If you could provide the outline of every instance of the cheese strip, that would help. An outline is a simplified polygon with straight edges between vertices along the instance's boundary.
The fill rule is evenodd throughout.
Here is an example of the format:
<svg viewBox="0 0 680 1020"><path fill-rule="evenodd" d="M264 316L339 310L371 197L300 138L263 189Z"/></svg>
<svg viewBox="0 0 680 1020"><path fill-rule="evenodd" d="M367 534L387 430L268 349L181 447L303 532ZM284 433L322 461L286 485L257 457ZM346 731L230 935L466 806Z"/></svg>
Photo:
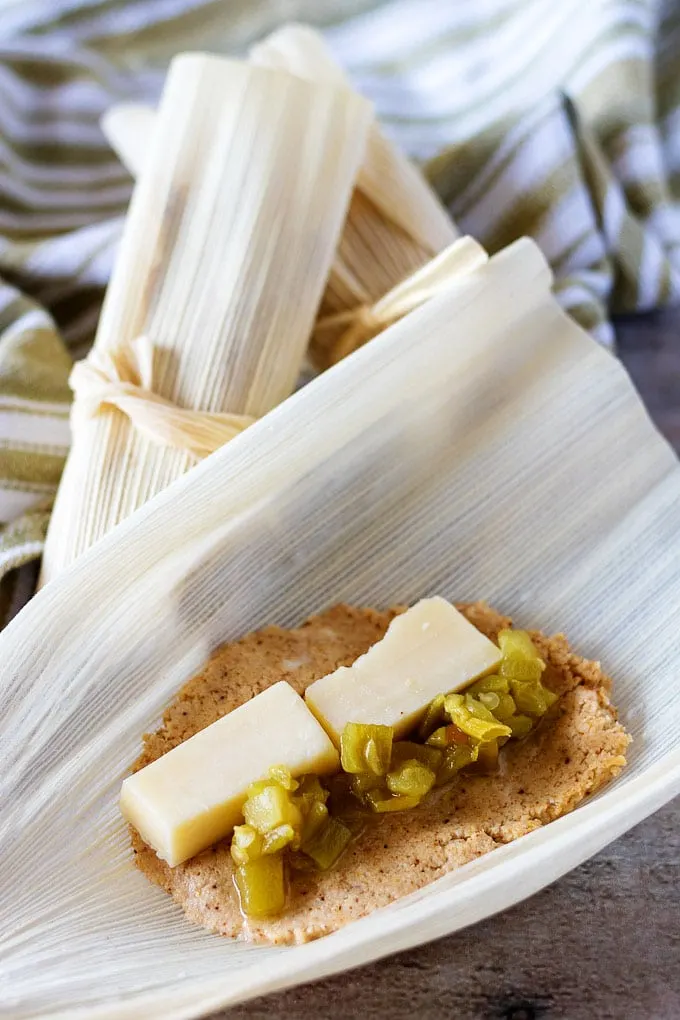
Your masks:
<svg viewBox="0 0 680 1020"><path fill-rule="evenodd" d="M313 683L306 691L307 704L338 746L345 725L350 722L393 726L396 738L415 726L432 698L441 693L459 690L477 677L493 670L501 660L500 650L449 603L440 596L422 600L392 621L385 636L349 667L342 667Z"/></svg>
<svg viewBox="0 0 680 1020"><path fill-rule="evenodd" d="M326 774L339 769L338 754L323 729L290 685L282 680L123 781L119 806L124 817L172 868L227 836L239 821L249 784L266 777L271 766L284 765L296 776L306 773Z"/></svg>

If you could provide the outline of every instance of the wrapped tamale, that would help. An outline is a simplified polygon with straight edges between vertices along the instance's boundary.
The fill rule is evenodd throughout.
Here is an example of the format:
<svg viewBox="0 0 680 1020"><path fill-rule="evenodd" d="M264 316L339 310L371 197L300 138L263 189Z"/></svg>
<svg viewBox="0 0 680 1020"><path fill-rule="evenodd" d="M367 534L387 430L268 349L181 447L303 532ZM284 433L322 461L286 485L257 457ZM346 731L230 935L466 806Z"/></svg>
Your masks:
<svg viewBox="0 0 680 1020"><path fill-rule="evenodd" d="M394 320L373 312L373 307L385 294L454 241L458 233L445 209L418 169L389 141L374 120L368 138L368 144L310 346L310 357L316 368L324 368L338 361ZM251 51L250 59L254 64L285 69L305 79L350 90L349 84L321 36L308 27L292 25L275 32ZM137 104L123 104L111 109L102 123L109 140L134 175L143 166L155 115L152 108Z"/></svg>
<svg viewBox="0 0 680 1020"><path fill-rule="evenodd" d="M309 83L287 72L209 56L188 54L175 59L169 72L145 165L133 197L91 356L74 371L73 444L56 501L43 561L43 581L48 581L111 528L203 457L284 399L294 389L365 148L371 106L347 89Z"/></svg>

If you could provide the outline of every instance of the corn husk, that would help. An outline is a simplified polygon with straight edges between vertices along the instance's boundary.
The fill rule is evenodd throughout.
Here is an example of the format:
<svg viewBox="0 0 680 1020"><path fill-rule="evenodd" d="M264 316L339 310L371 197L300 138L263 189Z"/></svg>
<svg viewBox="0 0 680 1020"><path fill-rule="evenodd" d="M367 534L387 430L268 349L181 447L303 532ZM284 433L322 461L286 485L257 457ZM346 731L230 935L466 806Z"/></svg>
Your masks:
<svg viewBox="0 0 680 1020"><path fill-rule="evenodd" d="M303 389L165 490L44 588L0 636L3 718L0 754L2 944L0 950L0 1008L18 1020L32 1015L176 1020L357 965L458 929L530 896L680 792L680 706L673 694L680 665L676 625L680 614L680 472L676 457L654 429L623 368L562 313L549 292L550 274L536 247L524 240L498 255ZM486 598L521 624L565 631L580 652L600 660L615 678L614 699L634 738L628 768L592 802L327 938L292 949L252 949L197 929L135 869L117 802L121 779L176 689L216 644L267 623L289 625L339 600L382 606L435 593L462 599Z"/></svg>
<svg viewBox="0 0 680 1020"><path fill-rule="evenodd" d="M146 166L134 195L96 337L92 366L100 378L84 382L99 388L96 401L75 401L73 444L60 487L46 543L42 580L49 580L101 536L190 467L211 445L176 442L176 422L153 438L154 426L131 417L130 402L115 401L106 389L106 373L113 367L139 408L147 391L158 402L215 415L208 424L225 424L223 441L283 400L294 389L365 145L370 106L347 90L309 84L287 73L201 55L178 57L170 70ZM144 350L134 347L145 336ZM82 382L82 368L73 381Z"/></svg>
<svg viewBox="0 0 680 1020"><path fill-rule="evenodd" d="M101 118L101 127L109 143L120 160L134 178L140 177L147 157L153 148L153 134L157 121L157 115L153 107L145 103L131 102L121 102L109 108Z"/></svg>
<svg viewBox="0 0 680 1020"><path fill-rule="evenodd" d="M310 357L317 368L324 369L373 336L374 330L353 330L350 345L347 336L355 321L350 313L360 314L456 239L458 233L445 209L422 175L374 123L372 128L343 233L310 346ZM292 25L280 29L252 49L249 59L258 65L285 69L304 79L350 89L347 79L318 33L304 26ZM136 103L114 105L101 124L114 149L133 174L138 173L146 157L145 138L152 136L155 113L151 107Z"/></svg>

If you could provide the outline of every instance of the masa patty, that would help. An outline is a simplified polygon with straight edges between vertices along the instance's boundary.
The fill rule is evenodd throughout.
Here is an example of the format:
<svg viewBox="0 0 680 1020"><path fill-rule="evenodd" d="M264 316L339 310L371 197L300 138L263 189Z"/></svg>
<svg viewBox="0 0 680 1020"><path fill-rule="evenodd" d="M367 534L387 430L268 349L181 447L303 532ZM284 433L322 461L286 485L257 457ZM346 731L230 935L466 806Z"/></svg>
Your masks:
<svg viewBox="0 0 680 1020"><path fill-rule="evenodd" d="M331 932L426 885L462 865L561 816L616 775L625 764L625 752L630 740L609 700L610 682L597 663L573 655L563 634L551 637L529 632L546 664L542 682L560 696L549 717L523 741L511 741L501 751L501 770L493 775L460 775L452 784L434 793L419 809L372 818L332 870L324 873L291 871L285 913L273 918L247 919L242 916L234 884L229 838L172 869L131 828L131 836L137 867L176 900L190 920L224 936L242 936L262 944L300 944ZM132 768L137 771L276 682L286 680L301 695L311 683L342 665L350 665L382 636L402 606L386 611L338 605L289 631L272 625L219 648L201 671L184 685L164 715L162 728L144 736L144 750ZM457 605L467 618L492 640L512 622L483 603Z"/></svg>

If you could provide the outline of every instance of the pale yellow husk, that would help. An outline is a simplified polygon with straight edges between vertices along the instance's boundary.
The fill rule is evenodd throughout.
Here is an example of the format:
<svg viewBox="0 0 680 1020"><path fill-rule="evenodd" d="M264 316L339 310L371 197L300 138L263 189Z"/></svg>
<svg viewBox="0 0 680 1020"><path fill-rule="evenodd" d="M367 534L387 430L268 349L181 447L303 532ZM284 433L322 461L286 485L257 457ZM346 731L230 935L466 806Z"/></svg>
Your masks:
<svg viewBox="0 0 680 1020"><path fill-rule="evenodd" d="M495 256L307 386L186 474L121 525L39 593L0 636L3 713L0 749L0 902L2 909L0 1012L20 1020L32 1016L179 1020L362 963L466 926L537 891L680 792L680 700L671 696L680 668L676 622L680 616L680 468L669 446L655 431L623 368L562 313L550 292L550 274L537 248L526 240ZM572 644L615 676L615 703L634 738L628 768L591 803L325 939L293 949L251 949L198 929L135 869L117 802L122 778L177 688L217 644L272 622L288 627L337 600L379 607L435 593L458 599L485 598L523 624L566 633Z"/></svg>
<svg viewBox="0 0 680 1020"><path fill-rule="evenodd" d="M74 438L49 528L43 564L43 582L49 581L95 541L190 467L196 460L279 403L294 390L365 146L371 108L361 97L332 85L313 85L289 73L203 55L183 55L171 65L145 165L135 191L97 333L92 362L75 371ZM191 411L201 412L202 420L189 420Z"/></svg>
<svg viewBox="0 0 680 1020"><path fill-rule="evenodd" d="M454 241L459 234L445 209L416 167L392 144L374 121L370 132L367 148L310 347L310 357L318 369L334 363L374 335L374 331L361 328L368 309L394 287ZM259 65L285 69L305 79L349 89L349 84L320 35L306 26L291 25L278 30L251 50L250 60ZM113 147L134 175L143 167L155 117L153 108L140 104L122 104L109 111L102 125ZM347 320L347 312L355 312L356 319Z"/></svg>

